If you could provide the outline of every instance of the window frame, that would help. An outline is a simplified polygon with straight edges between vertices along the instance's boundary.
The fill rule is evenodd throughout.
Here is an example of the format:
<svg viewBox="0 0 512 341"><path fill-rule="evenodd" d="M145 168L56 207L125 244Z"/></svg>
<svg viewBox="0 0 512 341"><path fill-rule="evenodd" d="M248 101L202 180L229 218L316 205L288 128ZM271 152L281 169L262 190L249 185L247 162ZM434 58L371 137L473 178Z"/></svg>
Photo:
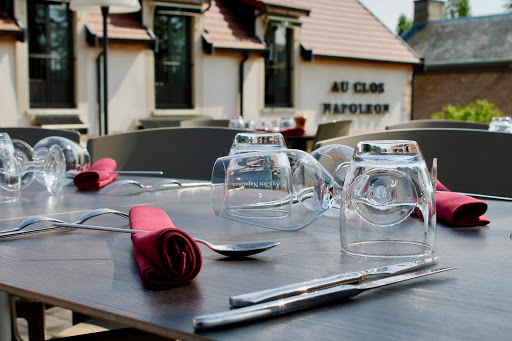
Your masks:
<svg viewBox="0 0 512 341"><path fill-rule="evenodd" d="M155 82L154 86L155 92L155 109L159 110L172 109L194 109L193 98L193 65L192 26L193 28L192 16L170 13L165 13L165 7L158 7L155 12L154 17L153 31L159 41L158 48L154 53L154 62ZM166 48L167 52L166 57L172 59L165 62L169 65L158 65L159 61L163 59L158 57L158 53L162 50L163 43L158 31L155 26L159 17L168 17L167 33L170 38L172 29L171 24L172 18L176 18L183 19L185 24L184 31L185 35L184 39L186 47L185 54L186 56L184 76L185 83L180 87L172 83L173 76L172 71L168 70L166 77L172 81L162 85L159 79L163 78L165 74L159 74L159 68L168 67L173 67L177 61L173 60L175 57L171 40L168 39ZM167 89L158 89L159 86L167 87ZM159 13L159 10L163 10L164 13ZM164 97L168 101L163 101ZM177 91L179 95L175 95Z"/></svg>
<svg viewBox="0 0 512 341"><path fill-rule="evenodd" d="M27 23L28 37L28 67L29 89L29 98L30 108L76 108L75 95L75 70L74 66L75 62L74 52L73 21L72 13L67 2L38 0L36 1L27 0L27 7L29 11ZM55 56L50 43L48 43L48 39L52 37L51 32L51 19L48 14L52 5L66 5L67 34L66 41L66 56ZM31 41L35 38L30 34L34 27L33 22L35 19L30 11L40 5L45 6L44 25L45 38L47 39L44 52L35 52L31 51ZM63 61L69 64L60 72L53 67ZM42 67L38 70L34 69L37 62ZM37 72L42 76L36 77ZM62 75L67 76L62 79Z"/></svg>
<svg viewBox="0 0 512 341"><path fill-rule="evenodd" d="M265 34L265 41L269 49L268 53L265 57L265 84L264 97L265 107L270 108L293 108L293 72L294 68L293 61L293 29L284 25L272 24L266 30L272 29L272 40L268 39L268 30ZM279 28L282 28L286 30L286 63L285 67L280 69L285 71L286 87L286 92L283 96L276 98L276 91L269 93L269 84L275 89L278 88L279 79L276 75L280 70L272 64L275 52L275 47L276 33ZM272 78L270 78L270 72L272 72Z"/></svg>

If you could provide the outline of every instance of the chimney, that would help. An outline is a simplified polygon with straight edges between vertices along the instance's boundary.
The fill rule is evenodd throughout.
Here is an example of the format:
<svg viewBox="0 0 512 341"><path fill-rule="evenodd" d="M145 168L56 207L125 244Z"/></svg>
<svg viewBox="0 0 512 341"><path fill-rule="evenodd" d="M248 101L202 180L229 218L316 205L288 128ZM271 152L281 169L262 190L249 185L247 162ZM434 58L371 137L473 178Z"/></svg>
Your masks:
<svg viewBox="0 0 512 341"><path fill-rule="evenodd" d="M429 21L433 21L446 19L446 9L444 1L436 0L415 0L414 5L414 25L419 25L428 23Z"/></svg>

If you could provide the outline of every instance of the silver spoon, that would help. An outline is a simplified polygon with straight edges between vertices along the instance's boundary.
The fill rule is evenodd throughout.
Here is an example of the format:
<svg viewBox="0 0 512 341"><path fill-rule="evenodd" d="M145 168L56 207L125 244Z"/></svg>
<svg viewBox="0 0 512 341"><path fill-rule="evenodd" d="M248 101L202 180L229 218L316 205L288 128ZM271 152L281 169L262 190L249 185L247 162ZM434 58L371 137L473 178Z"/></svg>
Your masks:
<svg viewBox="0 0 512 341"><path fill-rule="evenodd" d="M202 239L194 238L195 241L205 245L214 251L225 256L236 257L244 257L262 252L281 244L278 242L265 242L241 244L230 244L218 245L212 244ZM129 233L144 233L150 231L110 227L76 224L55 222L53 225L61 227L69 227L81 229L88 229L105 231Z"/></svg>
<svg viewBox="0 0 512 341"><path fill-rule="evenodd" d="M205 182L183 183L174 179L166 179L156 183L152 185L145 185L135 180L121 180L114 183L105 187L97 193L101 195L105 195L117 188L121 186L128 185L133 185L138 187L148 192L156 191L166 189L177 188L192 187L207 186L211 186L211 182Z"/></svg>
<svg viewBox="0 0 512 341"><path fill-rule="evenodd" d="M16 227L16 228L8 230L0 231L0 237L6 234L10 234L16 232L18 232L31 225L43 221L47 221L64 222L64 221L52 218L49 218L41 216L35 216L37 217L32 217L25 220ZM115 214L123 217L128 218L128 214L123 212L107 208L100 208L102 209L97 209L87 212L73 224L81 224L92 218L105 214ZM30 233L38 232L41 230L55 229L58 226L51 226L45 228L34 230Z"/></svg>
<svg viewBox="0 0 512 341"><path fill-rule="evenodd" d="M67 223L58 219L40 216L27 219L20 224L23 228L32 224L45 221L52 222L53 226L27 231L18 231L0 234L0 238L4 238L41 232L64 227L83 229L88 229L117 232L132 233L149 232L145 230L135 230L129 229L108 227L87 225ZM195 241L205 245L217 253L230 257L244 257L256 254L267 250L281 244L278 242L268 242L241 244L235 244L215 245L201 239L194 238ZM113 210L105 209L110 211L103 213L112 213L127 217L125 213Z"/></svg>

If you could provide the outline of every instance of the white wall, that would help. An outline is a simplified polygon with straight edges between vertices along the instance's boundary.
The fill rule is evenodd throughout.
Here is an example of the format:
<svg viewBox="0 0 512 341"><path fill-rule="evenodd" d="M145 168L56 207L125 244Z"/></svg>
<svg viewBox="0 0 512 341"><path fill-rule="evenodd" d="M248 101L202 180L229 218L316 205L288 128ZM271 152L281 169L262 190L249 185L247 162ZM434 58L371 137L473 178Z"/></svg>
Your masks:
<svg viewBox="0 0 512 341"><path fill-rule="evenodd" d="M26 115L20 115L18 104L18 96L16 86L17 82L16 75L15 40L7 38L4 40L0 41L0 78L1 82L0 91L0 126L6 127L26 125L30 124Z"/></svg>
<svg viewBox="0 0 512 341"><path fill-rule="evenodd" d="M299 78L295 101L296 108L307 116L307 132L315 134L317 124L344 119L352 119L351 134L379 130L384 130L386 126L410 119L412 66L349 61L330 61L325 59L317 60L310 62L301 61L296 69ZM389 113L381 114L323 114L323 102L335 103L389 104ZM384 83L384 93L355 93L352 86L356 82L361 82L369 84L373 82ZM330 91L334 81L349 81L349 89L346 93Z"/></svg>
<svg viewBox="0 0 512 341"><path fill-rule="evenodd" d="M209 116L218 119L225 118L229 118L239 113L238 87L239 81L239 63L242 58L239 53L229 54L217 53L213 55L207 55L203 53L202 60L202 67L203 73L201 79L203 84L196 84L196 86L202 88L202 98L200 104L202 101L202 115Z"/></svg>

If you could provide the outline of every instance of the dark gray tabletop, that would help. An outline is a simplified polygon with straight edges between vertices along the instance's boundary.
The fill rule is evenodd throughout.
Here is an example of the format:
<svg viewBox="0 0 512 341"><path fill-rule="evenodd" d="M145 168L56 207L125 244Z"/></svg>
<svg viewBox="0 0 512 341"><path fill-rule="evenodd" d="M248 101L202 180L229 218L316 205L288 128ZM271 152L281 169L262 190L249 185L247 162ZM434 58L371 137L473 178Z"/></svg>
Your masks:
<svg viewBox="0 0 512 341"><path fill-rule="evenodd" d="M280 246L245 260L230 260L202 247L203 266L197 278L189 285L174 288L154 289L146 287L141 281L128 234L97 231L58 232L0 241L0 291L45 302L164 336L183 339L208 338L223 340L321 339L334 340L475 339L510 339L512 332L512 291L510 287L512 276L511 202L490 201L486 216L492 223L485 228L448 228L438 223L437 252L440 266L455 266L457 270L364 293L350 300L249 324L213 331L193 332L192 317L227 310L230 296L344 272L401 262L396 259L374 259L341 254L337 219L322 217L304 230L291 232L275 231L231 221L215 216L211 208L209 188L184 189L131 195L100 196L94 192L80 192L69 186L62 195L51 197L37 188L24 193L22 203L0 205L0 230L14 227L27 216L46 215L73 222L89 209L107 207L126 211L136 205L154 206L165 210L177 226L194 236L214 242L281 241ZM103 216L90 221L94 225L127 227L127 221L117 216ZM147 179L148 184L159 179Z"/></svg>

